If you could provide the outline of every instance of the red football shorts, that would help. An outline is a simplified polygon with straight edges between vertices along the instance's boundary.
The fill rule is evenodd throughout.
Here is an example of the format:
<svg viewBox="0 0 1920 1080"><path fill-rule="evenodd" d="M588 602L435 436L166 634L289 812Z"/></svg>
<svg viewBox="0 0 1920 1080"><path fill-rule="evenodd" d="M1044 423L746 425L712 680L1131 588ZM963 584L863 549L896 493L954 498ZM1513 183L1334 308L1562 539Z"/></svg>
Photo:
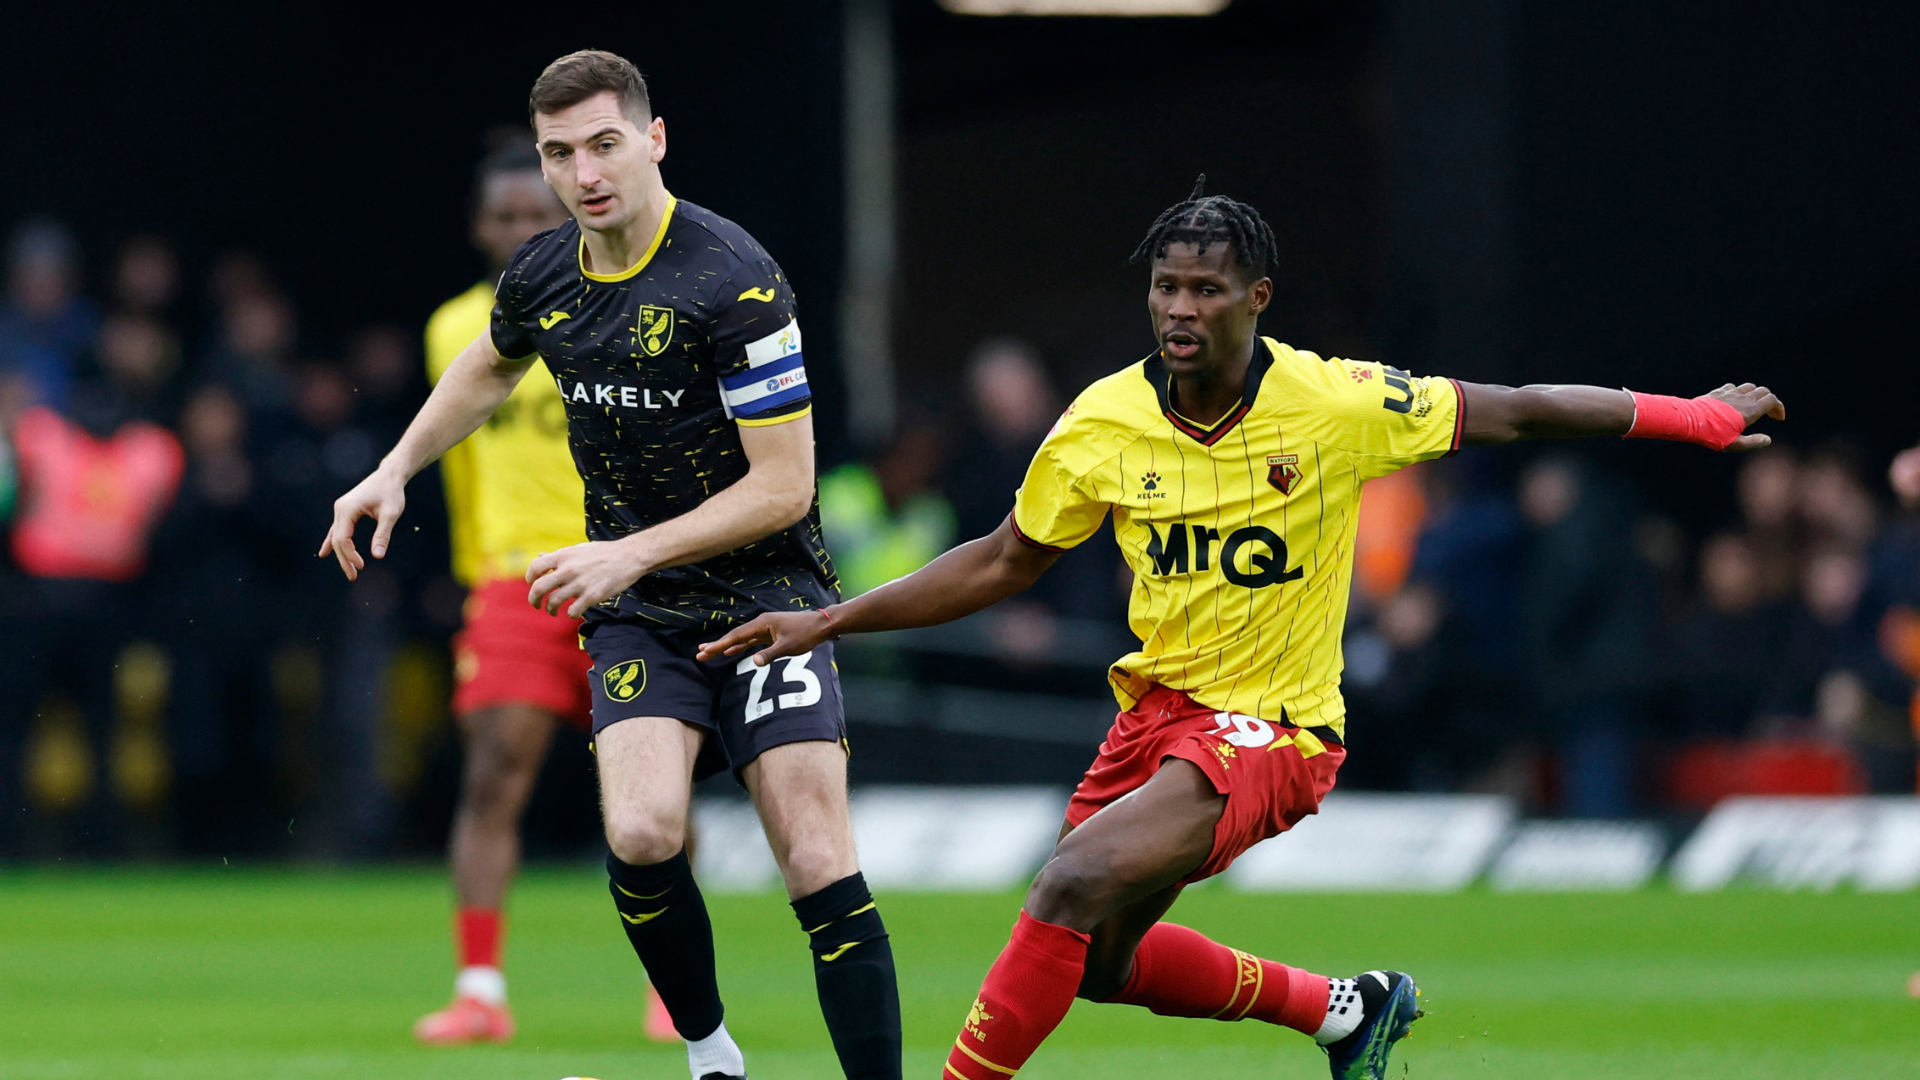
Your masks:
<svg viewBox="0 0 1920 1080"><path fill-rule="evenodd" d="M464 627L454 638L456 688L451 702L456 717L501 704L527 704L549 711L584 731L591 725L591 698L588 680L591 660L579 646L578 629L582 620L551 616L527 603L528 585L516 579L502 579L478 585L469 595L464 608Z"/></svg>
<svg viewBox="0 0 1920 1080"><path fill-rule="evenodd" d="M1072 796L1065 818L1076 828L1101 809L1145 784L1169 757L1189 761L1202 770L1226 802L1208 858L1182 883L1189 883L1219 874L1252 845L1292 828L1301 818L1316 812L1322 799L1334 786L1336 773L1345 756L1344 747L1322 738L1326 729L1303 730L1239 714L1224 713L1201 705L1183 693L1156 685L1130 709L1119 713L1097 757Z"/></svg>

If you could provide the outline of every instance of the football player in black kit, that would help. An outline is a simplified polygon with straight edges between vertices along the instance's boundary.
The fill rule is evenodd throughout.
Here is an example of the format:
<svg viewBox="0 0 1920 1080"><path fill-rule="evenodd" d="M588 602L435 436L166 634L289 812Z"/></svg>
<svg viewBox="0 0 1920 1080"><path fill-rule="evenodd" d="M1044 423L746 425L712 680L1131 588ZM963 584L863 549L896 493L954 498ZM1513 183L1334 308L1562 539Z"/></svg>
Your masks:
<svg viewBox="0 0 1920 1080"><path fill-rule="evenodd" d="M763 612L814 610L837 601L837 580L822 543L816 500L810 399L792 290L770 255L737 224L669 195L660 176L666 133L634 65L609 53L585 50L554 61L534 84L529 104L544 173L574 220L523 245L500 281L491 327L452 363L400 441L375 472L339 500L325 545L351 580L364 565L352 538L359 517L375 519L371 555L385 556L410 477L486 421L538 355L565 396L572 456L585 484L588 543L541 555L527 568L530 604L587 619L581 634L592 661L593 717L612 893L623 927L687 1044L693 1080L745 1076L743 1057L724 1027L708 915L682 849L692 781L728 768L752 796L812 952L822 1012L847 1077L894 1080L900 1076L900 1023L894 967L885 929L857 866L847 804L844 717L830 643L770 667L695 660L696 645Z"/></svg>

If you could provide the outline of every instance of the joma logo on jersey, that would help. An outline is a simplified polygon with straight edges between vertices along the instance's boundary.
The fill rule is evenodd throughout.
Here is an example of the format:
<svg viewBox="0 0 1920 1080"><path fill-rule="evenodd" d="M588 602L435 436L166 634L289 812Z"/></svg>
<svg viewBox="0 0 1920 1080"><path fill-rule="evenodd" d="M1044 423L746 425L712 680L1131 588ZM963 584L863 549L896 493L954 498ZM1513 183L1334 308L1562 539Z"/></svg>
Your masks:
<svg viewBox="0 0 1920 1080"><path fill-rule="evenodd" d="M1145 525L1151 535L1145 551L1157 575L1168 576L1210 571L1214 562L1214 544L1219 543L1218 569L1229 583L1250 588L1261 588L1301 579L1304 575L1303 567L1287 568L1289 557L1286 542L1271 529L1256 524L1237 529L1223 537L1219 530L1202 525L1177 522L1168 524L1165 537L1151 522Z"/></svg>
<svg viewBox="0 0 1920 1080"><path fill-rule="evenodd" d="M1302 475L1298 467L1298 455L1287 454L1285 455L1269 455L1267 459L1269 466L1269 483L1283 494L1291 494L1293 488Z"/></svg>
<svg viewBox="0 0 1920 1080"><path fill-rule="evenodd" d="M656 395L653 389L613 384L588 384L577 382L570 393L561 380L556 379L564 399L569 402L614 407L656 409L678 407L685 390L662 390Z"/></svg>
<svg viewBox="0 0 1920 1080"><path fill-rule="evenodd" d="M643 305L639 310L636 330L641 351L646 357L655 357L661 354L671 341L675 322L675 313L673 308L650 305Z"/></svg>

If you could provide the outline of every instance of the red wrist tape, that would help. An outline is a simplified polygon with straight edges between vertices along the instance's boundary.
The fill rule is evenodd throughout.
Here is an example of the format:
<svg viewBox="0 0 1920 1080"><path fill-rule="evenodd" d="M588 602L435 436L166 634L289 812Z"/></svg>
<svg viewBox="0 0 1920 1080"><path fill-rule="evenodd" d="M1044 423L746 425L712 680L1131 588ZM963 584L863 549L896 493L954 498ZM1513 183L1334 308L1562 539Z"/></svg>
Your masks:
<svg viewBox="0 0 1920 1080"><path fill-rule="evenodd" d="M1722 451L1740 436L1746 427L1746 420L1738 410L1724 401L1705 395L1690 399L1629 391L1635 404L1634 422L1624 437L1689 442Z"/></svg>

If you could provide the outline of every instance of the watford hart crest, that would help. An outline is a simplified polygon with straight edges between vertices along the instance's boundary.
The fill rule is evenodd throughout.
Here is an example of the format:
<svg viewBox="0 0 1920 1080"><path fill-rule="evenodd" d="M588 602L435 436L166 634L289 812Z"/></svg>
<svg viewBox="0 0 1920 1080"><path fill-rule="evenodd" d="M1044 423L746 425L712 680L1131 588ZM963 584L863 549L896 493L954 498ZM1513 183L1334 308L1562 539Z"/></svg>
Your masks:
<svg viewBox="0 0 1920 1080"><path fill-rule="evenodd" d="M1269 467L1268 482L1281 493L1289 495L1302 476L1298 466L1298 455L1292 454L1268 455L1267 462Z"/></svg>

